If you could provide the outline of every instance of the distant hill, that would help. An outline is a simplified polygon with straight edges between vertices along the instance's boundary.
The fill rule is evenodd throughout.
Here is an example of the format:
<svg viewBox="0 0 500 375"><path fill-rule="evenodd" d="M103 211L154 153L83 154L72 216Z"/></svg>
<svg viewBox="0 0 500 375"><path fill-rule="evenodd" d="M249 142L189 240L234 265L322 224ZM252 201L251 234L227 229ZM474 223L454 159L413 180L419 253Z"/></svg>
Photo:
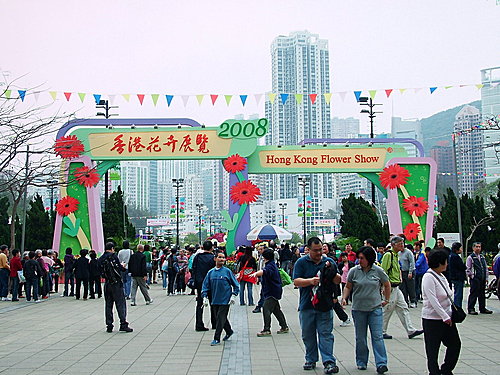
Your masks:
<svg viewBox="0 0 500 375"><path fill-rule="evenodd" d="M433 115L427 118L421 119L421 127L424 140L424 147L426 155L430 156L430 149L440 141L451 141L451 134L453 131L453 125L456 115L464 105L468 104L481 110L481 101L479 100L473 102L464 104Z"/></svg>

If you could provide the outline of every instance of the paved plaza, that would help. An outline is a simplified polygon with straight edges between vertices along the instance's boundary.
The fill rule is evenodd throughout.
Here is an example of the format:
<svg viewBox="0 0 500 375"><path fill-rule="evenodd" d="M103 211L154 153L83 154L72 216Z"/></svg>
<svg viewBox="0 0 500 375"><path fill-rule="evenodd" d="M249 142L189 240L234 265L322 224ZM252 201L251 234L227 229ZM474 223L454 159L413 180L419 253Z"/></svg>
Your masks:
<svg viewBox="0 0 500 375"><path fill-rule="evenodd" d="M22 302L0 302L0 373L8 375L42 374L141 374L266 375L323 374L321 365L314 371L307 372L302 370L304 355L297 313L298 290L286 286L282 306L291 330L289 334L258 338L255 334L262 329L262 314L251 314L251 307L235 305L231 310L231 320L235 333L231 340L217 347L209 346L214 332L194 332L195 301L193 296L182 295L167 297L161 286L154 284L150 290L154 303L148 306L138 292L138 306L128 308L128 318L134 333L105 332L103 299L79 301L54 295L48 300L38 304ZM486 305L494 311L494 315L469 316L459 327L462 341L461 357L454 374L500 374L500 358L498 347L500 332L500 301L492 296ZM389 374L427 374L423 338L408 339L395 313L388 328L394 339L386 341L389 358ZM354 327L340 327L335 317L335 352L341 374L375 374L375 368L372 361L367 371L357 371L354 359ZM420 327L420 308L410 310L415 325ZM277 321L273 320L273 333L279 328ZM256 289L253 298L258 298Z"/></svg>

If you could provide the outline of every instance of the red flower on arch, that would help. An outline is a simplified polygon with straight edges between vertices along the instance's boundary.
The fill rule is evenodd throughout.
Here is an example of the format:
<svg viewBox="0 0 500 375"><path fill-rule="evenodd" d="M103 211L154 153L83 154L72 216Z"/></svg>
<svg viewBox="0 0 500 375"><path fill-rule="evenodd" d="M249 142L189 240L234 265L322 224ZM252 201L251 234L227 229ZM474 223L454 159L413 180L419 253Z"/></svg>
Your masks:
<svg viewBox="0 0 500 375"><path fill-rule="evenodd" d="M80 140L74 135L64 136L56 140L54 148L57 155L61 157L70 159L75 158L81 155L84 151L84 146Z"/></svg>
<svg viewBox="0 0 500 375"><path fill-rule="evenodd" d="M420 217L424 215L428 210L429 206L427 201L422 197L411 196L403 200L403 208L411 215L415 214L416 216Z"/></svg>
<svg viewBox="0 0 500 375"><path fill-rule="evenodd" d="M234 154L226 159L223 163L224 167L229 173L233 173L240 172L244 170L247 164L247 160L239 155L240 154Z"/></svg>
<svg viewBox="0 0 500 375"><path fill-rule="evenodd" d="M95 169L87 167L88 166L82 166L84 167L77 168L75 171L74 175L79 184L83 185L88 188L90 187L94 187L99 182L100 178L99 174L97 173Z"/></svg>
<svg viewBox="0 0 500 375"><path fill-rule="evenodd" d="M256 201L258 196L261 194L260 189L254 184L250 181L245 180L247 181L239 182L232 186L230 190L230 198L233 203L237 203L241 205L251 203Z"/></svg>
<svg viewBox="0 0 500 375"><path fill-rule="evenodd" d="M67 216L72 213L76 211L78 208L79 202L77 199L70 196L66 196L59 200L56 204L56 210L59 215L63 216Z"/></svg>
<svg viewBox="0 0 500 375"><path fill-rule="evenodd" d="M412 241L416 239L417 238L419 233L421 232L420 225L416 223L410 223L408 224L407 224L403 231L403 233L405 237L408 241Z"/></svg>
<svg viewBox="0 0 500 375"><path fill-rule="evenodd" d="M379 178L381 185L385 188L393 189L401 186L406 184L410 175L409 171L405 168L404 168L397 164L393 164L383 169L383 170L380 174Z"/></svg>

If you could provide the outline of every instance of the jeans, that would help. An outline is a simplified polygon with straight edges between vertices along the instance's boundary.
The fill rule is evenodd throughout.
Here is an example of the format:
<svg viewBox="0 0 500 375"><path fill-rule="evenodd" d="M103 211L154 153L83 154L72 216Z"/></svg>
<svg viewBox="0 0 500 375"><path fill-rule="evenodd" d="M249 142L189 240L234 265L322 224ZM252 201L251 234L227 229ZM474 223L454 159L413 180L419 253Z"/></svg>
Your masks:
<svg viewBox="0 0 500 375"><path fill-rule="evenodd" d="M89 281L89 279L84 279L76 278L76 295L75 293L76 299L80 299L81 284L83 283L84 294L83 295L83 299L87 299L88 295Z"/></svg>
<svg viewBox="0 0 500 375"><path fill-rule="evenodd" d="M71 271L67 272L65 272L65 283L64 296L73 296L74 294L74 273ZM69 292L68 288L68 284L71 284L71 289L69 295L68 292Z"/></svg>
<svg viewBox="0 0 500 375"><path fill-rule="evenodd" d="M174 293L175 289L175 284L177 273L175 270L176 269L170 269L166 272L168 272L168 279L167 294L169 295Z"/></svg>
<svg viewBox="0 0 500 375"><path fill-rule="evenodd" d="M271 327L271 315L274 314L278 321L282 330L288 328L288 326L284 315L282 311L278 300L272 297L266 299L263 305L263 313L264 327L263 331L270 331Z"/></svg>
<svg viewBox="0 0 500 375"><path fill-rule="evenodd" d="M427 364L429 372L429 375L451 375L458 361L461 347L461 342L455 322L451 327L439 320L422 319L422 324L424 331L424 336L425 348L427 359ZM447 348L446 351L443 364L440 369L438 361L439 350L441 343Z"/></svg>
<svg viewBox="0 0 500 375"><path fill-rule="evenodd" d="M113 305L115 303L118 314L120 322L120 327L127 327L128 323L126 320L126 305L123 287L121 283L110 284L108 281L104 285L105 311L105 318L107 327L113 327Z"/></svg>
<svg viewBox="0 0 500 375"><path fill-rule="evenodd" d="M162 279L163 289L166 289L167 287L168 275L167 271L163 271L162 269Z"/></svg>
<svg viewBox="0 0 500 375"><path fill-rule="evenodd" d="M17 276L13 277L10 277L11 281L12 295L12 301L17 301L18 299L19 281L19 277Z"/></svg>
<svg viewBox="0 0 500 375"><path fill-rule="evenodd" d="M38 291L39 289L40 279L37 277L31 279L27 278L26 279L25 289L26 295L26 301L30 301L32 296L32 289L33 291L33 298L35 301L39 299Z"/></svg>
<svg viewBox="0 0 500 375"><path fill-rule="evenodd" d="M130 297L131 287L131 276L128 271L127 269L125 272L122 272L122 279L124 294L126 298L129 298Z"/></svg>
<svg viewBox="0 0 500 375"><path fill-rule="evenodd" d="M305 357L305 361L314 363L319 360L318 351L318 347L323 363L330 362L336 363L336 359L333 354L334 341L333 328L333 311L322 312L312 309L307 309L299 311L299 318L302 334L302 339L306 350Z"/></svg>
<svg viewBox="0 0 500 375"><path fill-rule="evenodd" d="M213 305L214 310L216 317L216 326L214 336L214 340L220 341L220 337L223 329L228 335L233 333L231 326L227 317L229 310L229 305Z"/></svg>
<svg viewBox="0 0 500 375"><path fill-rule="evenodd" d="M285 260L281 262L281 268L286 272L289 274L290 274L290 266L291 261L289 260Z"/></svg>
<svg viewBox="0 0 500 375"><path fill-rule="evenodd" d="M416 299L418 300L422 299L422 290L421 285L422 287L422 281L423 275L415 274L415 289Z"/></svg>
<svg viewBox="0 0 500 375"><path fill-rule="evenodd" d="M7 297L8 293L8 288L10 272L7 268L1 268L0 271L0 298Z"/></svg>
<svg viewBox="0 0 500 375"><path fill-rule="evenodd" d="M244 305L245 303L245 297L244 299L245 291L245 285L246 285L248 297L248 302L249 306L254 304L253 297L252 288L253 290L253 284L250 282L241 280L239 284L240 284L240 305Z"/></svg>
<svg viewBox="0 0 500 375"><path fill-rule="evenodd" d="M100 276L91 276L90 281L89 279L90 298L95 298L95 294L97 294L99 298L102 296L101 280Z"/></svg>
<svg viewBox="0 0 500 375"><path fill-rule="evenodd" d="M146 263L147 276L147 280L146 282L148 285L151 284L152 278L152 264L153 263L150 262Z"/></svg>
<svg viewBox="0 0 500 375"><path fill-rule="evenodd" d="M387 355L383 337L383 332L382 328L383 324L383 312L382 308L378 308L372 311L367 311L353 310L352 315L354 320L356 347L356 362L357 366L362 366L366 367L368 363L369 351L367 343L367 330L369 326L373 350L377 369L381 365L387 365Z"/></svg>
<svg viewBox="0 0 500 375"><path fill-rule="evenodd" d="M462 280L451 280L452 286L453 284L454 298L454 304L460 307L462 307L463 297L464 281Z"/></svg>

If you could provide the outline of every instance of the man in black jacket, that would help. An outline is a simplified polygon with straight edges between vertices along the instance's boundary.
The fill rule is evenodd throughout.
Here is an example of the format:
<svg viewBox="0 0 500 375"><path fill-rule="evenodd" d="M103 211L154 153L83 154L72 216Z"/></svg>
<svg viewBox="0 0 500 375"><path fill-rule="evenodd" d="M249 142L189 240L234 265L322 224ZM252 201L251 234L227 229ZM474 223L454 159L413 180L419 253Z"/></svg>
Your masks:
<svg viewBox="0 0 500 375"><path fill-rule="evenodd" d="M131 306L136 306L136 296L138 285L145 299L147 305L151 304L153 301L150 297L148 292L148 288L146 284L147 276L146 257L144 253L144 246L140 244L137 247L137 252L131 255L128 266L129 273L130 273L132 278L131 297Z"/></svg>
<svg viewBox="0 0 500 375"><path fill-rule="evenodd" d="M215 267L215 263L213 251L213 246L211 241L205 241L203 244L203 252L196 254L193 262L192 271L192 275L197 293L196 317L195 330L198 331L206 331L210 329L204 326L203 317L203 299L201 291L204 280L209 270ZM215 312L211 305L211 323L213 329L216 325L216 319ZM209 291L208 296L210 302L211 300L211 294Z"/></svg>
<svg viewBox="0 0 500 375"><path fill-rule="evenodd" d="M121 274L126 270L120 262L117 256L114 252L114 245L111 241L105 244L105 252L99 259L99 267L101 271L101 275L105 278L104 290L105 306L105 317L108 334L113 331L113 304L115 304L120 321L120 331L127 332L132 332L133 330L126 320L126 304Z"/></svg>

